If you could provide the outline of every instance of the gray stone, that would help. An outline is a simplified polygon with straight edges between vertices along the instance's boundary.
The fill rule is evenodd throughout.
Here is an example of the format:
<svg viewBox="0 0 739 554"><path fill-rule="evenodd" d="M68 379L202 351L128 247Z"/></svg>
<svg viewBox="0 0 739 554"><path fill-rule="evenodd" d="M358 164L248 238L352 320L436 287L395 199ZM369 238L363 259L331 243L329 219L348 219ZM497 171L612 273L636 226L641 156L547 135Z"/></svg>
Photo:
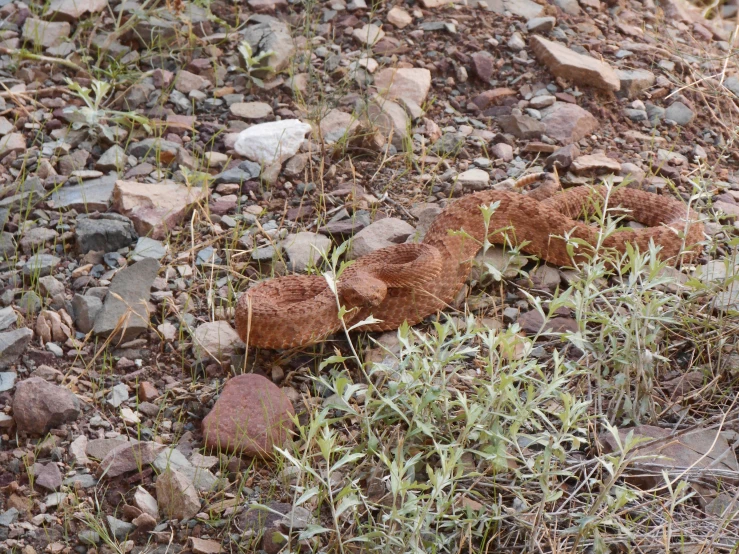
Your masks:
<svg viewBox="0 0 739 554"><path fill-rule="evenodd" d="M97 296L82 295L76 294L72 302L74 317L74 321L77 328L80 332L87 334L93 329L95 320L103 306L103 302Z"/></svg>
<svg viewBox="0 0 739 554"><path fill-rule="evenodd" d="M331 239L323 235L309 232L301 232L294 234L289 234L282 243L284 249L288 256L290 269L295 272L303 272L309 267L320 266L324 257L330 250L332 243Z"/></svg>
<svg viewBox="0 0 739 554"><path fill-rule="evenodd" d="M0 526L7 527L16 522L20 513L17 509L13 507L0 514Z"/></svg>
<svg viewBox="0 0 739 554"><path fill-rule="evenodd" d="M541 137L547 127L541 122L527 115L515 114L499 117L498 122L503 131L511 134L520 139L535 139Z"/></svg>
<svg viewBox="0 0 739 554"><path fill-rule="evenodd" d="M434 154L442 156L456 156L461 148L464 146L464 138L454 133L446 133L438 140L432 146L431 150Z"/></svg>
<svg viewBox="0 0 739 554"><path fill-rule="evenodd" d="M117 477L131 471L140 470L154 461L165 446L152 442L126 442L109 451L100 464L98 472L99 475L109 478Z"/></svg>
<svg viewBox="0 0 739 554"><path fill-rule="evenodd" d="M63 485L73 487L76 485L85 489L93 488L98 484L98 480L92 475L88 473L81 473L68 478L63 481Z"/></svg>
<svg viewBox="0 0 739 554"><path fill-rule="evenodd" d="M101 171L121 171L125 168L128 158L128 156L123 148L118 145L113 145L101 155L95 164L95 168Z"/></svg>
<svg viewBox="0 0 739 554"><path fill-rule="evenodd" d="M132 254L132 259L135 261L139 261L145 258L151 258L159 260L165 256L167 252L167 248L162 241L160 241L147 237L139 237L139 238Z"/></svg>
<svg viewBox="0 0 739 554"><path fill-rule="evenodd" d="M113 450L129 441L124 438L113 438L111 439L100 439L90 440L87 444L85 452L88 456L96 460L102 460Z"/></svg>
<svg viewBox="0 0 739 554"><path fill-rule="evenodd" d="M90 530L83 530L76 535L81 543L90 545L94 546L100 543L100 537L98 533L94 531Z"/></svg>
<svg viewBox="0 0 739 554"><path fill-rule="evenodd" d="M288 67L296 49L295 45L287 25L274 17L263 15L249 17L249 23L253 22L256 24L247 26L243 33L244 38L251 46L255 55L261 52L272 52L262 62L264 67L271 68L256 72L259 75L272 72L279 73Z"/></svg>
<svg viewBox="0 0 739 554"><path fill-rule="evenodd" d="M47 202L50 208L63 210L74 209L81 213L98 211L105 212L109 208L117 176L114 174L86 181L79 185L69 186L63 186L52 193L50 198Z"/></svg>
<svg viewBox="0 0 739 554"><path fill-rule="evenodd" d="M676 123L681 126L687 125L692 121L695 116L694 112L687 106L681 102L673 102L665 111L664 115L665 119L674 121Z"/></svg>
<svg viewBox="0 0 739 554"><path fill-rule="evenodd" d="M80 215L77 219L75 234L78 251L83 254L92 250L106 252L111 252L130 245L137 237L132 221L123 215L110 213L93 218L85 214Z"/></svg>
<svg viewBox="0 0 739 554"><path fill-rule="evenodd" d="M42 306L43 301L35 291L25 291L17 302L18 310L24 314L34 314L39 312Z"/></svg>
<svg viewBox="0 0 739 554"><path fill-rule="evenodd" d="M30 257L28 261L23 265L22 270L23 275L28 276L33 276L42 277L51 274L52 270L61 262L61 259L55 256L48 254L37 254Z"/></svg>
<svg viewBox="0 0 739 554"><path fill-rule="evenodd" d="M195 486L197 490L203 492L212 491L215 487L218 480L207 468L195 467L180 451L175 448L171 448L162 452L152 464L161 474L168 469L173 469L185 475Z"/></svg>
<svg viewBox="0 0 739 554"><path fill-rule="evenodd" d="M12 152L20 152L26 149L26 144L25 137L20 133L12 133L0 138L0 158Z"/></svg>
<svg viewBox="0 0 739 554"><path fill-rule="evenodd" d="M536 17L528 20L526 26L528 31L534 33L543 33L551 31L554 27L556 23L556 17Z"/></svg>
<svg viewBox="0 0 739 554"><path fill-rule="evenodd" d="M722 292L716 295L713 300L713 308L720 312L733 311L739 311L739 289L734 287L730 290Z"/></svg>
<svg viewBox="0 0 739 554"><path fill-rule="evenodd" d="M107 397L107 401L112 407L117 408L129 399L129 394L127 385L121 383L114 386L111 390Z"/></svg>
<svg viewBox="0 0 739 554"><path fill-rule="evenodd" d="M5 392L13 389L17 376L16 372L0 372L0 392Z"/></svg>
<svg viewBox="0 0 739 554"><path fill-rule="evenodd" d="M395 218L386 218L377 221L362 230L353 238L348 256L351 259L355 259L374 251L389 246L405 242L415 231L414 227L402 220Z"/></svg>
<svg viewBox="0 0 739 554"><path fill-rule="evenodd" d="M11 331L0 333L0 368L6 368L11 365L24 353L30 342L33 336L33 331L25 327Z"/></svg>
<svg viewBox="0 0 739 554"><path fill-rule="evenodd" d="M732 92L735 96L739 97L739 79L735 76L730 76L724 80L724 86Z"/></svg>
<svg viewBox="0 0 739 554"><path fill-rule="evenodd" d="M116 339L127 341L137 336L146 330L149 325L149 316L147 303L150 296L151 287L157 275L160 266L157 260L149 258L138 262L117 272L113 279L102 309L95 320L94 329L95 335L107 337L115 332Z"/></svg>
<svg viewBox="0 0 739 554"><path fill-rule="evenodd" d="M219 174L214 177L214 184L217 185L225 183L234 183L239 184L256 179L261 175L261 168L259 164L251 161L243 161L238 167L227 170Z"/></svg>
<svg viewBox="0 0 739 554"><path fill-rule="evenodd" d="M16 246L14 238L12 233L6 232L4 231L0 233L0 255L7 259L12 256L16 254ZM5 221L0 221L4 227ZM7 213L4 219L7 220Z"/></svg>
<svg viewBox="0 0 739 554"><path fill-rule="evenodd" d="M115 538L120 541L126 540L127 537L135 530L135 526L132 524L108 515L106 517L110 530Z"/></svg>
<svg viewBox="0 0 739 554"><path fill-rule="evenodd" d="M23 28L23 39L36 45L46 48L60 45L71 33L71 25L67 22L50 22L30 17L25 20Z"/></svg>
<svg viewBox="0 0 739 554"><path fill-rule="evenodd" d="M203 360L212 359L216 361L224 363L229 361L232 355L245 346L236 331L232 328L229 321L220 321L206 322L199 325L193 334L193 352L197 360Z"/></svg>
<svg viewBox="0 0 739 554"><path fill-rule="evenodd" d="M654 85L656 79L655 75L651 71L643 69L635 69L633 70L615 70L618 76L621 84L620 92L629 97L634 97L648 88Z"/></svg>
<svg viewBox="0 0 739 554"><path fill-rule="evenodd" d="M29 254L42 248L48 243L55 240L58 236L58 234L55 230L44 227L35 227L25 232L19 242L19 245L24 253Z"/></svg>
<svg viewBox="0 0 739 554"><path fill-rule="evenodd" d="M59 294L63 294L65 291L65 286L54 277L48 274L47 276L41 277L38 281L40 293L45 297L53 297Z"/></svg>
<svg viewBox="0 0 739 554"><path fill-rule="evenodd" d="M17 316L13 308L9 306L4 308L0 309L0 331L4 331L9 327L17 323Z"/></svg>
<svg viewBox="0 0 739 554"><path fill-rule="evenodd" d="M167 518L172 519L187 520L195 516L200 510L200 500L194 485L186 476L179 472L171 469L168 469L157 478L156 485L157 497L160 508Z"/></svg>
<svg viewBox="0 0 739 554"><path fill-rule="evenodd" d="M35 482L37 485L50 491L56 491L62 486L62 475L56 463L50 462L51 463L43 464L37 463L33 465L33 471Z"/></svg>

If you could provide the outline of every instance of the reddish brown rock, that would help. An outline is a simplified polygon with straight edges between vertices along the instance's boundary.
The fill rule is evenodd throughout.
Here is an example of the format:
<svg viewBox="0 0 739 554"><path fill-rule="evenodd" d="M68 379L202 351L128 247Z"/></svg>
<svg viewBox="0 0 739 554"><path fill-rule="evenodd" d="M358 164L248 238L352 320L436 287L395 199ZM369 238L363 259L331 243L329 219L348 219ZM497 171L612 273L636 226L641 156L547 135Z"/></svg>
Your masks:
<svg viewBox="0 0 739 554"><path fill-rule="evenodd" d="M152 463L166 446L152 442L135 442L131 441L120 445L110 450L101 462L98 472L101 477L113 478L128 472L136 470L141 470L146 466Z"/></svg>
<svg viewBox="0 0 739 554"><path fill-rule="evenodd" d="M200 500L194 485L184 474L172 469L168 469L157 478L156 486L157 500L160 508L168 519L176 519L182 521L190 519L196 515L200 509Z"/></svg>
<svg viewBox="0 0 739 554"><path fill-rule="evenodd" d="M560 102L556 102L551 106L541 111L542 117L541 123L545 126L544 134L551 138L558 140L564 144L569 144L578 141L597 130L599 126L598 120L590 113L577 105Z"/></svg>
<svg viewBox="0 0 739 554"><path fill-rule="evenodd" d="M495 58L488 52L483 50L476 52L471 56L472 66L478 78L487 83L492 77L496 69L495 64Z"/></svg>
<svg viewBox="0 0 739 554"><path fill-rule="evenodd" d="M499 104L504 98L517 95L515 90L508 88L497 88L486 91L475 97L472 101L480 110L484 110L493 105Z"/></svg>
<svg viewBox="0 0 739 554"><path fill-rule="evenodd" d="M295 413L292 405L283 392L269 380L256 374L246 374L235 377L228 381L214 407L204 420L202 426L206 446L218 451L236 452L248 456L272 456L273 446L281 446L293 429L292 417Z"/></svg>
<svg viewBox="0 0 739 554"><path fill-rule="evenodd" d="M531 310L520 315L517 320L523 331L530 336L543 332L548 333L561 333L570 332L575 333L579 330L577 323L573 318L562 316L555 317L545 322L540 313L535 310Z"/></svg>
<svg viewBox="0 0 739 554"><path fill-rule="evenodd" d="M618 91L621 85L619 77L611 66L606 63L586 55L580 54L571 50L562 44L533 35L530 42L532 50L541 63L547 66L553 75L570 81L578 85L590 86L605 90Z"/></svg>
<svg viewBox="0 0 739 554"><path fill-rule="evenodd" d="M142 401L149 402L159 397L159 392L151 382L147 381L144 381L139 384L138 395L139 400Z"/></svg>
<svg viewBox="0 0 739 554"><path fill-rule="evenodd" d="M32 377L21 382L17 385L13 403L13 416L19 431L31 434L44 434L50 430L64 423L76 420L80 414L80 406L78 398L70 391L38 377Z"/></svg>

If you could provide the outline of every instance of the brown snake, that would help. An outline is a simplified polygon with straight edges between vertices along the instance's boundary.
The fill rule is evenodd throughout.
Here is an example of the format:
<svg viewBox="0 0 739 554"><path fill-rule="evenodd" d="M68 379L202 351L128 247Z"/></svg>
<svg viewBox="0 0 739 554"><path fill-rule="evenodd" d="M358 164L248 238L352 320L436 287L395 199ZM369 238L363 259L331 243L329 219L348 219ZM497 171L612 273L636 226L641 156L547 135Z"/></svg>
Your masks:
<svg viewBox="0 0 739 554"><path fill-rule="evenodd" d="M342 272L336 284L339 303L324 277L316 275L292 275L260 282L239 298L235 315L237 331L246 345L267 348L288 348L315 343L342 329L338 304L350 311L343 318L347 326L373 315L382 322L361 326L364 331L383 331L397 328L405 321L412 325L449 305L465 282L485 236L486 226L480 207L499 203L488 224L489 242L495 244L512 243L522 245L523 251L559 266L568 266L586 259L598 241L601 230L574 219L592 210L594 201L600 205L608 194L608 208L619 207L626 209L629 217L648 227L636 230L628 228L615 231L602 242L602 246L624 252L629 243L645 253L652 242L661 247L660 257L673 263L689 260L700 251L699 243L703 240L703 223L681 200L629 188L578 187L559 192L559 181L547 178L550 174L528 175L515 183L518 188L542 179L546 183L529 193L490 190L468 195L452 203L437 216L421 243L405 243L384 248L359 258ZM568 252L566 236L583 241L572 257Z"/></svg>

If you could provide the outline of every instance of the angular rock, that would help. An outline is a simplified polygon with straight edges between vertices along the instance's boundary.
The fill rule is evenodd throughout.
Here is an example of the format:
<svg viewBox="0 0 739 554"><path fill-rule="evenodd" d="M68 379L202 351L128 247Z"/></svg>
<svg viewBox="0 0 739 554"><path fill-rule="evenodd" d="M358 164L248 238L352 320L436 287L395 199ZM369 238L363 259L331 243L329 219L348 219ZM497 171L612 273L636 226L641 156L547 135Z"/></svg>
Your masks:
<svg viewBox="0 0 739 554"><path fill-rule="evenodd" d="M207 322L199 325L193 334L193 352L196 358L200 360L212 359L219 362L229 362L232 355L236 353L238 349L243 349L244 345L237 333L231 326L229 322L221 320L222 321Z"/></svg>
<svg viewBox="0 0 739 554"><path fill-rule="evenodd" d="M117 177L112 175L86 181L80 185L68 186L63 186L52 193L50 198L47 202L50 208L62 210L74 209L82 213L98 211L103 212L107 211L111 202L114 187Z"/></svg>
<svg viewBox="0 0 739 554"><path fill-rule="evenodd" d="M270 73L278 73L286 69L289 65L292 57L296 51L296 47L287 24L271 16L260 15L249 17L249 23L255 22L254 26L249 24L243 32L244 38L251 46L255 56L261 53L270 52L270 55L265 58L262 63L264 67L268 67Z"/></svg>
<svg viewBox="0 0 739 554"><path fill-rule="evenodd" d="M135 526L132 524L116 518L107 514L106 518L109 527L112 534L117 540L122 541L126 540L128 536L135 530Z"/></svg>
<svg viewBox="0 0 739 554"><path fill-rule="evenodd" d="M681 102L677 101L670 105L665 111L664 118L673 121L682 127L692 122L696 114L687 106Z"/></svg>
<svg viewBox="0 0 739 554"><path fill-rule="evenodd" d="M29 254L34 251L44 247L48 243L58 238L58 234L55 230L44 227L36 227L25 232L19 242L19 245L25 254Z"/></svg>
<svg viewBox="0 0 739 554"><path fill-rule="evenodd" d="M103 214L98 217L91 217L86 214L81 214L77 219L75 235L78 250L82 255L92 250L100 252L112 252L131 245L137 237L132 221L127 217L117 214Z"/></svg>
<svg viewBox="0 0 739 554"><path fill-rule="evenodd" d="M182 521L193 518L200 510L200 500L193 484L181 473L175 470L169 469L163 473L157 478L156 489L159 506L164 515L170 519L176 519Z"/></svg>
<svg viewBox="0 0 739 554"><path fill-rule="evenodd" d="M78 22L83 15L90 13L98 13L105 9L108 4L107 0L87 0L83 1L77 0L52 0L48 6L47 15L52 21L65 21L71 23Z"/></svg>
<svg viewBox="0 0 739 554"><path fill-rule="evenodd" d="M598 120L589 112L574 104L563 102L555 102L553 105L542 110L542 118L541 122L544 126L544 133L551 138L558 140L564 144L569 144L578 141L597 130L599 126Z"/></svg>
<svg viewBox="0 0 739 554"><path fill-rule="evenodd" d="M151 258L159 260L163 258L167 253L169 247L160 241L147 237L139 237L131 257L135 261L139 261L145 258Z"/></svg>
<svg viewBox="0 0 739 554"><path fill-rule="evenodd" d="M95 168L101 171L122 171L125 167L128 160L128 156L123 148L117 145L113 145L101 155L95 164Z"/></svg>
<svg viewBox="0 0 739 554"><path fill-rule="evenodd" d="M0 331L3 331L12 325L16 324L18 322L18 318L15 312L11 306L10 306L0 309Z"/></svg>
<svg viewBox="0 0 739 554"><path fill-rule="evenodd" d="M234 149L241 155L264 166L269 166L276 163L280 163L296 154L302 144L306 134L311 131L311 126L296 119L285 119L251 126L240 133L234 145Z"/></svg>
<svg viewBox="0 0 739 554"><path fill-rule="evenodd" d="M48 254L37 254L30 257L28 261L23 265L22 270L23 275L41 277L51 274L53 270L61 261L61 259L55 256Z"/></svg>
<svg viewBox="0 0 739 554"><path fill-rule="evenodd" d="M287 438L293 427L292 417L295 413L292 404L282 391L270 381L258 374L245 374L231 378L227 383L212 410L203 421L203 433L206 446L218 451L237 452L247 456L271 457L273 446L281 446Z"/></svg>
<svg viewBox="0 0 739 554"><path fill-rule="evenodd" d="M26 140L22 133L12 133L0 138L0 159L6 155L13 152L23 152L26 148Z"/></svg>
<svg viewBox="0 0 739 554"><path fill-rule="evenodd" d="M0 333L0 368L6 368L11 365L24 353L30 342L33 336L33 330L26 328L21 328L12 331Z"/></svg>
<svg viewBox="0 0 739 554"><path fill-rule="evenodd" d="M414 227L401 219L393 218L386 218L376 221L362 230L352 239L351 248L348 255L349 259L355 259L374 251L389 246L405 242L415 231Z"/></svg>
<svg viewBox="0 0 739 554"><path fill-rule="evenodd" d="M139 486L134 494L134 505L143 512L151 516L155 519L159 517L157 500L145 489L143 487Z"/></svg>
<svg viewBox="0 0 739 554"><path fill-rule="evenodd" d="M78 331L87 334L93 329L95 321L103 306L103 302L98 297L90 295L84 295L76 294L72 301L72 305L74 316L74 322Z"/></svg>
<svg viewBox="0 0 739 554"><path fill-rule="evenodd" d="M296 234L289 234L282 243L284 249L288 256L289 264L290 269L295 272L303 272L309 267L319 266L323 260L323 256L327 255L333 242L329 238L321 234L306 232L300 232Z"/></svg>
<svg viewBox="0 0 739 554"><path fill-rule="evenodd" d="M517 93L513 89L507 88L497 88L483 92L471 100L480 110L485 110L492 106L497 105L504 99L511 96L515 96Z"/></svg>
<svg viewBox="0 0 739 554"><path fill-rule="evenodd" d="M327 144L331 144L352 138L360 125L356 116L336 109L333 109L324 116L319 125L322 139Z"/></svg>
<svg viewBox="0 0 739 554"><path fill-rule="evenodd" d="M407 112L397 103L387 100L377 94L367 107L366 115L370 128L376 130L379 139L383 141L389 138L391 143L400 151L409 137L409 125L410 121Z"/></svg>
<svg viewBox="0 0 739 554"><path fill-rule="evenodd" d="M47 48L60 45L63 41L69 37L71 30L70 24L66 22L50 22L30 17L25 20L22 35L24 40L31 42L35 45Z"/></svg>
<svg viewBox="0 0 739 554"><path fill-rule="evenodd" d="M473 69L478 78L487 83L492 77L496 69L494 56L485 50L481 50L472 54L471 59Z"/></svg>
<svg viewBox="0 0 739 554"><path fill-rule="evenodd" d="M108 452L101 462L98 472L101 477L113 478L135 470L141 471L142 469L151 464L166 446L153 442L128 442L128 441L114 448Z"/></svg>
<svg viewBox="0 0 739 554"><path fill-rule="evenodd" d="M488 184L490 180L489 174L484 170L476 168L472 168L458 175L457 180L458 184L466 188L473 190L483 190Z"/></svg>
<svg viewBox="0 0 739 554"><path fill-rule="evenodd" d="M166 180L156 184L147 184L129 181L116 181L113 193L113 206L116 211L129 217L133 222L136 232L140 235L146 235L158 240L165 238L169 230L177 225L183 220L194 204L204 199L207 193L199 187L190 187Z"/></svg>
<svg viewBox="0 0 739 554"><path fill-rule="evenodd" d="M128 149L130 154L141 160L151 158L165 164L171 164L176 163L189 169L195 169L196 163L188 151L179 143L158 138L150 138L131 144Z"/></svg>
<svg viewBox="0 0 739 554"><path fill-rule="evenodd" d="M413 22L413 18L409 13L403 9L397 6L395 6L388 11L387 16L387 21L399 29L403 29Z"/></svg>
<svg viewBox="0 0 739 554"><path fill-rule="evenodd" d="M543 123L527 115L511 114L512 115L503 116L498 119L498 123L505 133L509 133L520 139L535 139L540 137L546 128Z"/></svg>
<svg viewBox="0 0 739 554"><path fill-rule="evenodd" d="M57 464L52 462L51 463L43 464L37 463L33 465L33 471L35 484L50 491L57 491L62 485L62 475Z"/></svg>
<svg viewBox="0 0 739 554"><path fill-rule="evenodd" d="M379 94L391 101L400 99L413 101L417 106L422 106L426 100L431 86L431 74L429 70L424 68L387 68L378 72L375 76L374 85L377 89Z"/></svg>
<svg viewBox="0 0 739 554"><path fill-rule="evenodd" d="M371 46L383 38L385 35L384 31L376 25L372 24L367 24L353 31L352 35L359 43Z"/></svg>
<svg viewBox="0 0 739 554"><path fill-rule="evenodd" d="M175 78L174 87L177 91L187 95L194 91L204 90L210 86L210 82L206 79L198 75L185 70L180 70Z"/></svg>
<svg viewBox="0 0 739 554"><path fill-rule="evenodd" d="M547 40L535 34L530 41L531 48L539 61L548 67L554 75L570 81L578 85L587 86L613 91L619 91L621 84L618 76L611 66L606 63L591 57L576 52L559 43Z"/></svg>
<svg viewBox="0 0 739 554"><path fill-rule="evenodd" d="M653 86L656 80L656 76L651 71L642 69L637 69L633 70L616 70L620 83L620 92L630 98L636 97L643 91Z"/></svg>
<svg viewBox="0 0 739 554"><path fill-rule="evenodd" d="M76 420L80 414L80 403L78 397L65 388L53 384L39 377L31 377L17 384L13 402L13 416L19 431L34 435L42 435L62 424Z"/></svg>
<svg viewBox="0 0 739 554"><path fill-rule="evenodd" d="M130 340L148 329L149 323L148 303L151 288L160 266L157 260L149 258L136 263L117 272L113 278L102 309L96 317L93 330L96 336L108 337L115 332L115 340Z"/></svg>
<svg viewBox="0 0 739 554"><path fill-rule="evenodd" d="M575 159L571 166L572 171L578 175L587 174L591 175L596 174L609 173L618 174L621 169L621 165L618 161L608 157L603 153L596 153L594 154L581 156Z"/></svg>

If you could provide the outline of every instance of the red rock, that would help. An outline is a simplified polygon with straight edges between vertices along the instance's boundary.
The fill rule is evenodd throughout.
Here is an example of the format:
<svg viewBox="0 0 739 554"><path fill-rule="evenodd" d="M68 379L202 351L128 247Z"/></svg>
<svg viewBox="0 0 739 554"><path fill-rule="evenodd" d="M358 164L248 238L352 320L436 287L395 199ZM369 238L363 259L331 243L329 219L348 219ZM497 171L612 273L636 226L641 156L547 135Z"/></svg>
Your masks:
<svg viewBox="0 0 739 554"><path fill-rule="evenodd" d="M269 380L256 374L246 374L234 377L227 382L213 409L203 420L202 426L206 446L221 452L225 451L241 453L247 456L257 456L270 457L274 446L281 446L293 428L292 416L295 412L293 406L283 392Z"/></svg>
<svg viewBox="0 0 739 554"><path fill-rule="evenodd" d="M149 402L159 397L160 393L154 386L153 384L147 381L144 381L139 384L138 395L139 400Z"/></svg>
<svg viewBox="0 0 739 554"><path fill-rule="evenodd" d="M577 105L560 102L555 102L553 105L541 111L542 115L541 123L545 125L544 134L559 141L564 144L568 144L579 141L586 136L596 131L599 127L599 122L592 114Z"/></svg>
<svg viewBox="0 0 739 554"><path fill-rule="evenodd" d="M79 400L72 392L38 377L32 377L17 384L13 404L13 416L19 431L34 434L43 434L64 423L75 420L80 416Z"/></svg>
<svg viewBox="0 0 739 554"><path fill-rule="evenodd" d="M555 317L549 320L545 324L544 320L537 310L531 310L522 314L518 317L517 321L523 331L529 336L538 334L539 332L551 333L578 332L577 322L572 317Z"/></svg>

